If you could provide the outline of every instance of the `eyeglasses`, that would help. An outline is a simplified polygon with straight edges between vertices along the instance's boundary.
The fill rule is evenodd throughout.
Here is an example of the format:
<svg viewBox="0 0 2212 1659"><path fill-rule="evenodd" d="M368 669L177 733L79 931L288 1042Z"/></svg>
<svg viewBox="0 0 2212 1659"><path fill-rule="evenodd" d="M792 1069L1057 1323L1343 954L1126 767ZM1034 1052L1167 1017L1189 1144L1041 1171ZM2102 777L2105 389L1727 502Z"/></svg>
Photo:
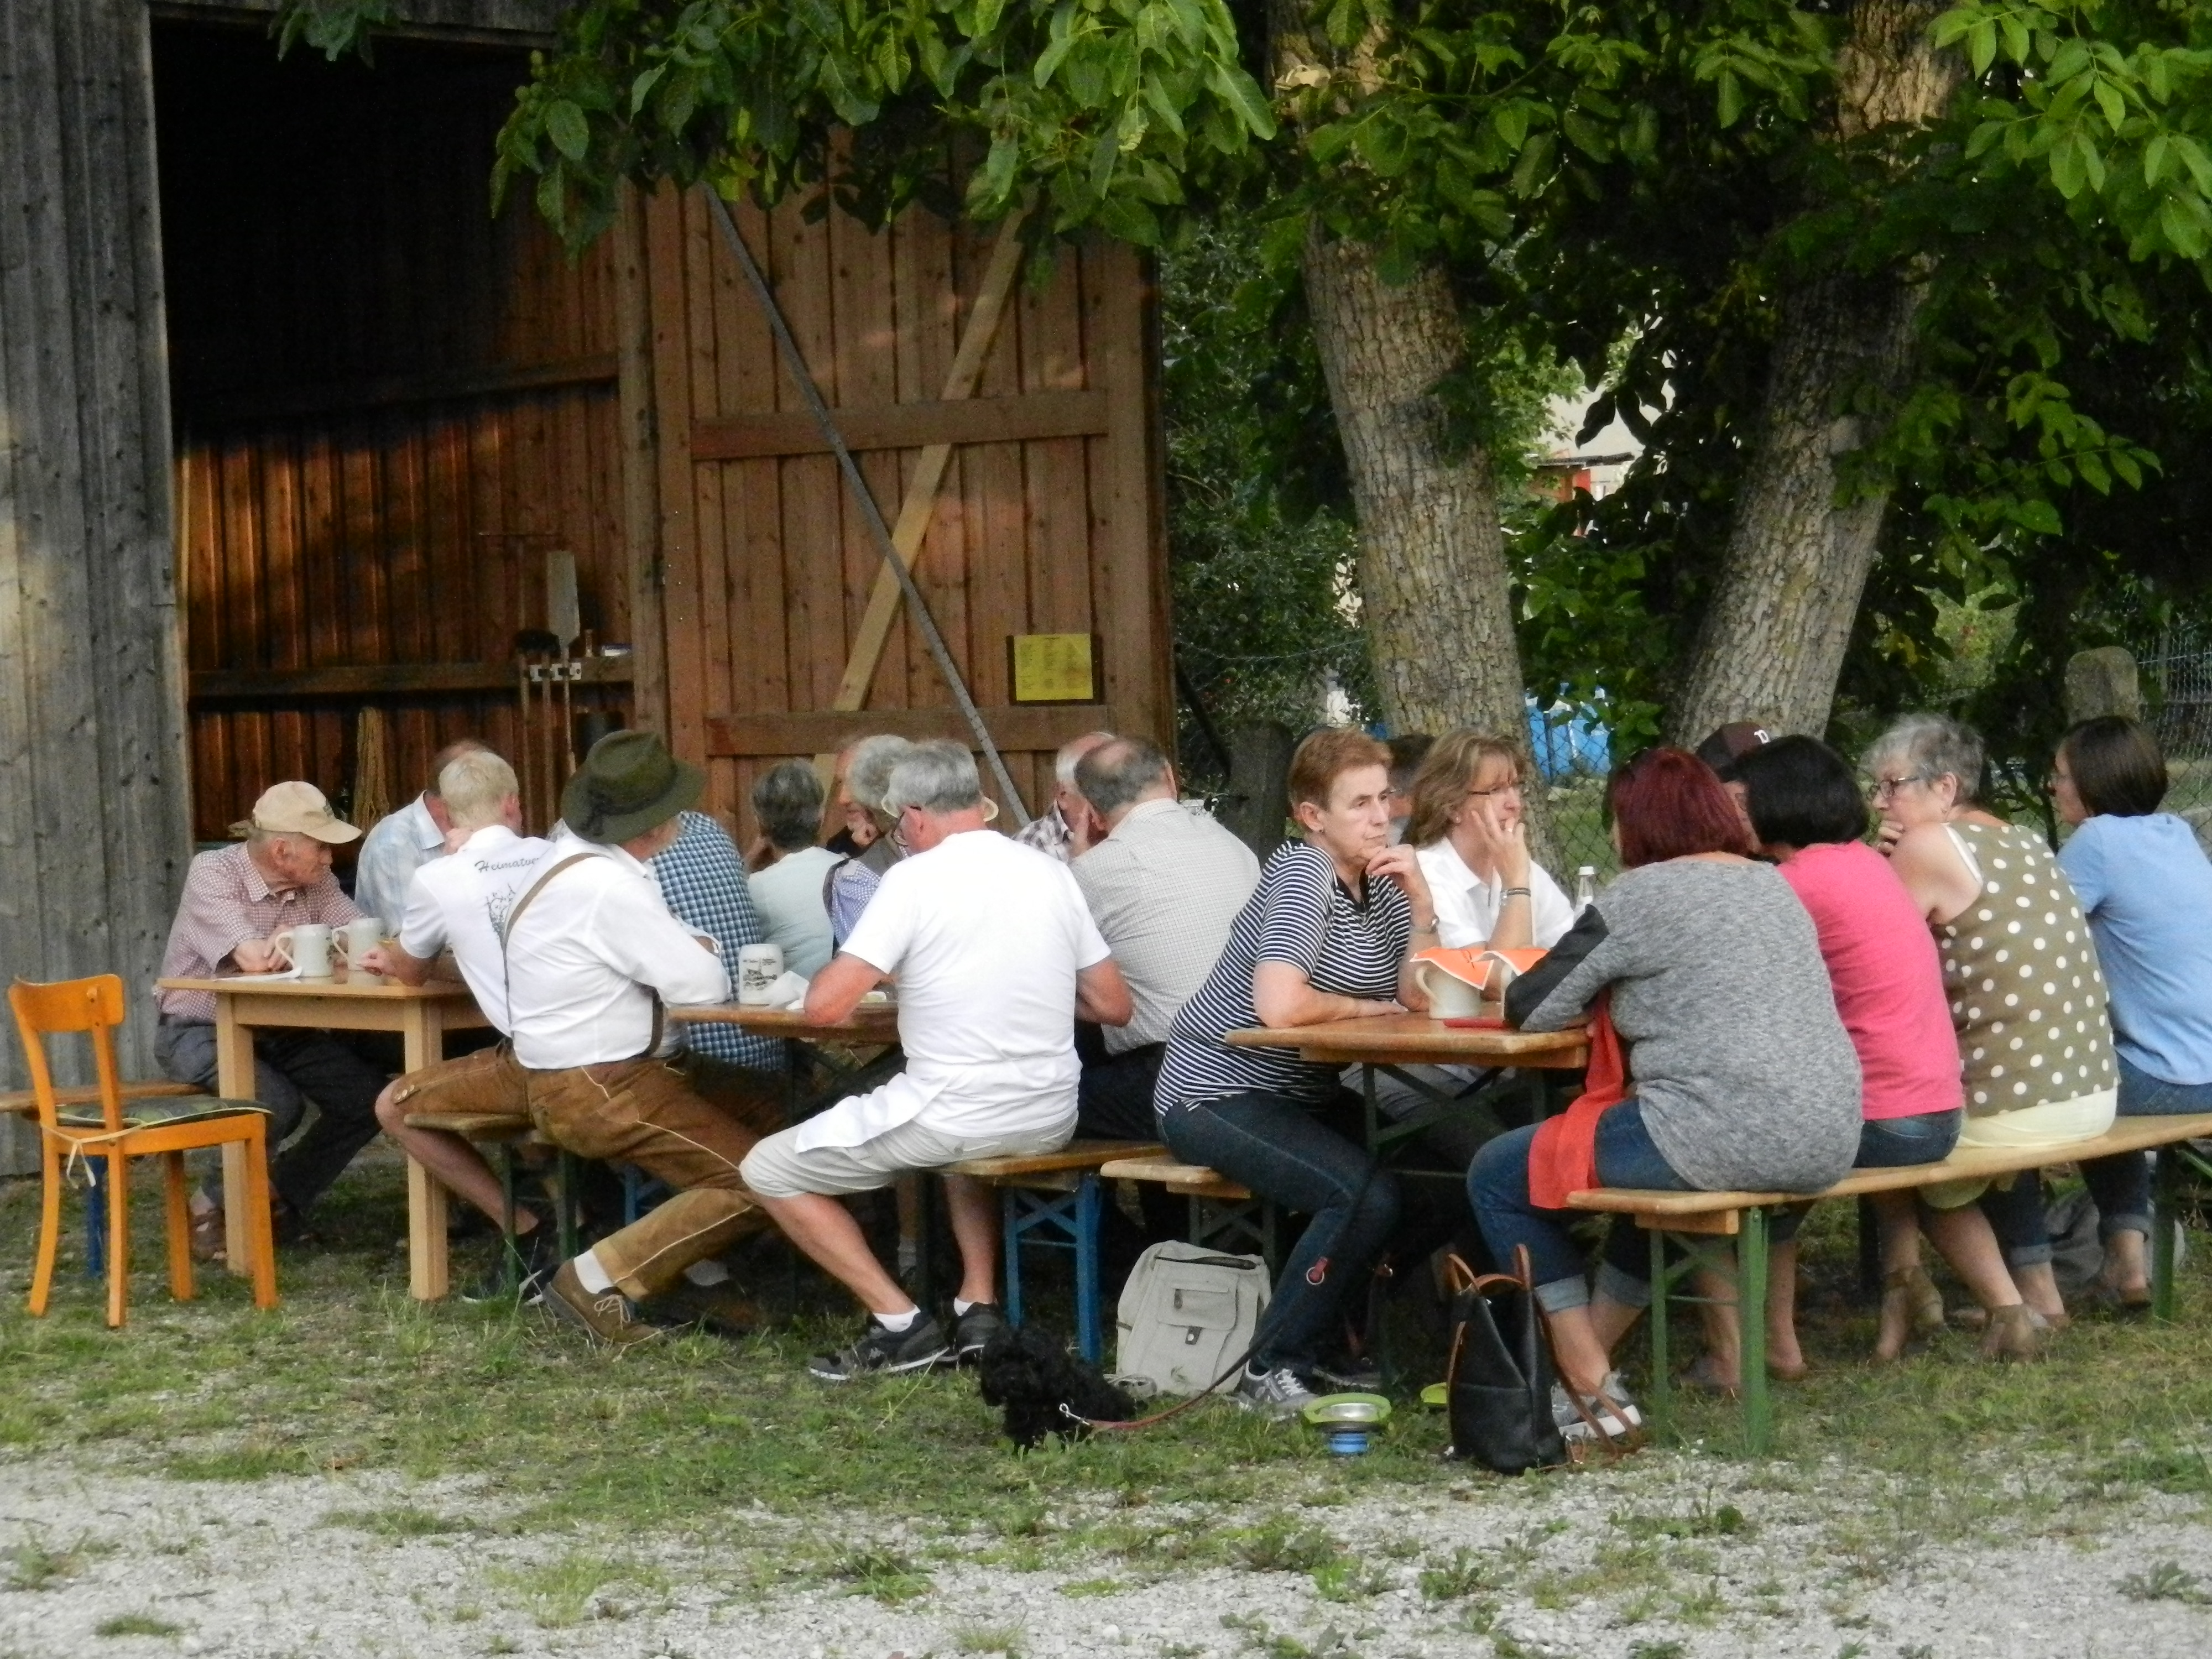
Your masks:
<svg viewBox="0 0 2212 1659"><path fill-rule="evenodd" d="M1909 785L1929 781L1925 775L1914 774L1894 777L1883 776L1875 778L1869 792L1875 802L1882 802L1892 799L1899 790Z"/></svg>
<svg viewBox="0 0 2212 1659"><path fill-rule="evenodd" d="M1488 798L1503 793L1521 794L1522 787L1518 779L1486 789L1471 788L1466 792L1466 799Z"/></svg>

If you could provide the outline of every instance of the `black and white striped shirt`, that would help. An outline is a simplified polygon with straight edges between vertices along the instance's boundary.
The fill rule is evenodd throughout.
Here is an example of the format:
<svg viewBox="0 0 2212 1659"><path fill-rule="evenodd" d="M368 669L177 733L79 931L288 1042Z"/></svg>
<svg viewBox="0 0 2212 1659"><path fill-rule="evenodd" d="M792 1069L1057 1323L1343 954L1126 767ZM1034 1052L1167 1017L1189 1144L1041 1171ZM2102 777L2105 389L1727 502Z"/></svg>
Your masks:
<svg viewBox="0 0 2212 1659"><path fill-rule="evenodd" d="M1338 878L1332 856L1317 846L1295 842L1277 850L1261 872L1258 887L1237 915L1218 963L1173 1023L1156 1091L1155 1108L1161 1111L1239 1093L1262 1091L1317 1103L1328 1099L1339 1085L1340 1065L1304 1062L1293 1049L1230 1048L1218 1040L1228 1031L1261 1024L1254 1001L1254 969L1261 961L1287 963L1301 969L1316 991L1365 999L1394 999L1411 933L1411 907L1400 887L1385 878L1367 881L1364 898L1355 898Z"/></svg>

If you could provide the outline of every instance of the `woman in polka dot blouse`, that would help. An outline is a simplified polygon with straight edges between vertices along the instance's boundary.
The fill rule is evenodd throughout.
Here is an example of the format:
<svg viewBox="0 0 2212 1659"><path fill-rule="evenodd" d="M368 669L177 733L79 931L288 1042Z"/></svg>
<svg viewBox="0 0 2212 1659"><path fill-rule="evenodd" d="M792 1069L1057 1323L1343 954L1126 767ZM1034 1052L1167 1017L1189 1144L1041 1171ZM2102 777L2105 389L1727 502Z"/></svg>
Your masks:
<svg viewBox="0 0 2212 1659"><path fill-rule="evenodd" d="M2113 1121L2118 1080L2103 980L2087 921L2070 884L2040 835L1995 817L1979 804L1984 757L1979 738L1962 724L1936 715L1913 715L1892 728L1869 753L1883 848L1934 930L1960 1050L1967 1116L1960 1145L2056 1148L2104 1133ZM1991 1315L1983 1351L1996 1358L2036 1358L2065 1314L2052 1277L2048 1243L2003 1260L1986 1218L1967 1206L1982 1194L1983 1182L1923 1190L1929 1232ZM2040 1203L2037 1177L2016 1176L2012 1203Z"/></svg>

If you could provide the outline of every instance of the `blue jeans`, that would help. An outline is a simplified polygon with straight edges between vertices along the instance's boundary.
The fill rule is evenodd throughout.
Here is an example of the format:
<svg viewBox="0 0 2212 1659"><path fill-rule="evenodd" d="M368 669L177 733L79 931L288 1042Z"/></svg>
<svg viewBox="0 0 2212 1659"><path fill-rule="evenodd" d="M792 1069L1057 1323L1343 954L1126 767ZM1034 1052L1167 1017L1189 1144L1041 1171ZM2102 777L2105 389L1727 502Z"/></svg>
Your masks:
<svg viewBox="0 0 2212 1659"><path fill-rule="evenodd" d="M1359 1105L1348 1094L1322 1106L1265 1091L1254 1091L1165 1109L1159 1116L1162 1139L1179 1158L1211 1168L1285 1209L1310 1218L1308 1226L1283 1263L1258 1331L1251 1364L1261 1370L1287 1368L1309 1376L1340 1328L1347 1304L1364 1290L1400 1218L1400 1181L1364 1151Z"/></svg>
<svg viewBox="0 0 2212 1659"><path fill-rule="evenodd" d="M1468 1198L1491 1254L1502 1270L1511 1271L1516 1247L1528 1248L1538 1300L1547 1310L1555 1312L1586 1305L1589 1299L1582 1253L1567 1232L1565 1224L1577 1212L1539 1208L1530 1200L1528 1161L1537 1126L1509 1131L1483 1146L1468 1170ZM1644 1124L1640 1103L1631 1097L1606 1111L1599 1120L1595 1140L1596 1178L1605 1186L1669 1190L1695 1189L1665 1159ZM1610 1296L1635 1306L1648 1299L1643 1253L1647 1248L1640 1229L1615 1223L1600 1271L1599 1285Z"/></svg>
<svg viewBox="0 0 2212 1659"><path fill-rule="evenodd" d="M2133 1231L2148 1237L2151 1229L2151 1164L2146 1152L2080 1161L2081 1175L2100 1213L2100 1236L2107 1239L2118 1231ZM2011 1266L2022 1267L2050 1263L2053 1252L2047 1229L2039 1171L2029 1171L2016 1178L2008 1192L1993 1188L1980 1201ZM2178 1115L2212 1111L2212 1084L2182 1085L2158 1079L2118 1057L2118 1114L2121 1116Z"/></svg>
<svg viewBox="0 0 2212 1659"><path fill-rule="evenodd" d="M1854 1161L1854 1168L1902 1167L1941 1161L1954 1148L1964 1122L1963 1109L1955 1109L1863 1122L1860 1146ZM1794 1241L1812 1206L1807 1204L1789 1206L1770 1215L1768 1237L1771 1245Z"/></svg>

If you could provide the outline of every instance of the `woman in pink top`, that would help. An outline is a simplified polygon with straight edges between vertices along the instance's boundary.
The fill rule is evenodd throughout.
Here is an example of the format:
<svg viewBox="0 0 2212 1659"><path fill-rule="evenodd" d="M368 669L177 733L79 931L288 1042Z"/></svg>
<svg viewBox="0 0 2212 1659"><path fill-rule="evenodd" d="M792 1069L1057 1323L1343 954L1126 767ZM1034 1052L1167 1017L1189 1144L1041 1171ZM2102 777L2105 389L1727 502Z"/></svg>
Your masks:
<svg viewBox="0 0 2212 1659"><path fill-rule="evenodd" d="M1886 860L1863 842L1869 815L1850 768L1835 751L1810 737L1782 738L1747 755L1737 767L1755 834L1814 921L1840 1016L1861 1060L1863 1120L1857 1166L1885 1167L1940 1162L1957 1142L1964 1116L1960 1062L1936 945L1916 904ZM1886 1284L1876 1358L1893 1359L1902 1351L1929 1284L1918 1261L1919 1228L1913 1194L1878 1194ZM1794 1327L1796 1232L1805 1211L1797 1208L1776 1218L1768 1317L1770 1366L1778 1376L1798 1376L1806 1370Z"/></svg>

